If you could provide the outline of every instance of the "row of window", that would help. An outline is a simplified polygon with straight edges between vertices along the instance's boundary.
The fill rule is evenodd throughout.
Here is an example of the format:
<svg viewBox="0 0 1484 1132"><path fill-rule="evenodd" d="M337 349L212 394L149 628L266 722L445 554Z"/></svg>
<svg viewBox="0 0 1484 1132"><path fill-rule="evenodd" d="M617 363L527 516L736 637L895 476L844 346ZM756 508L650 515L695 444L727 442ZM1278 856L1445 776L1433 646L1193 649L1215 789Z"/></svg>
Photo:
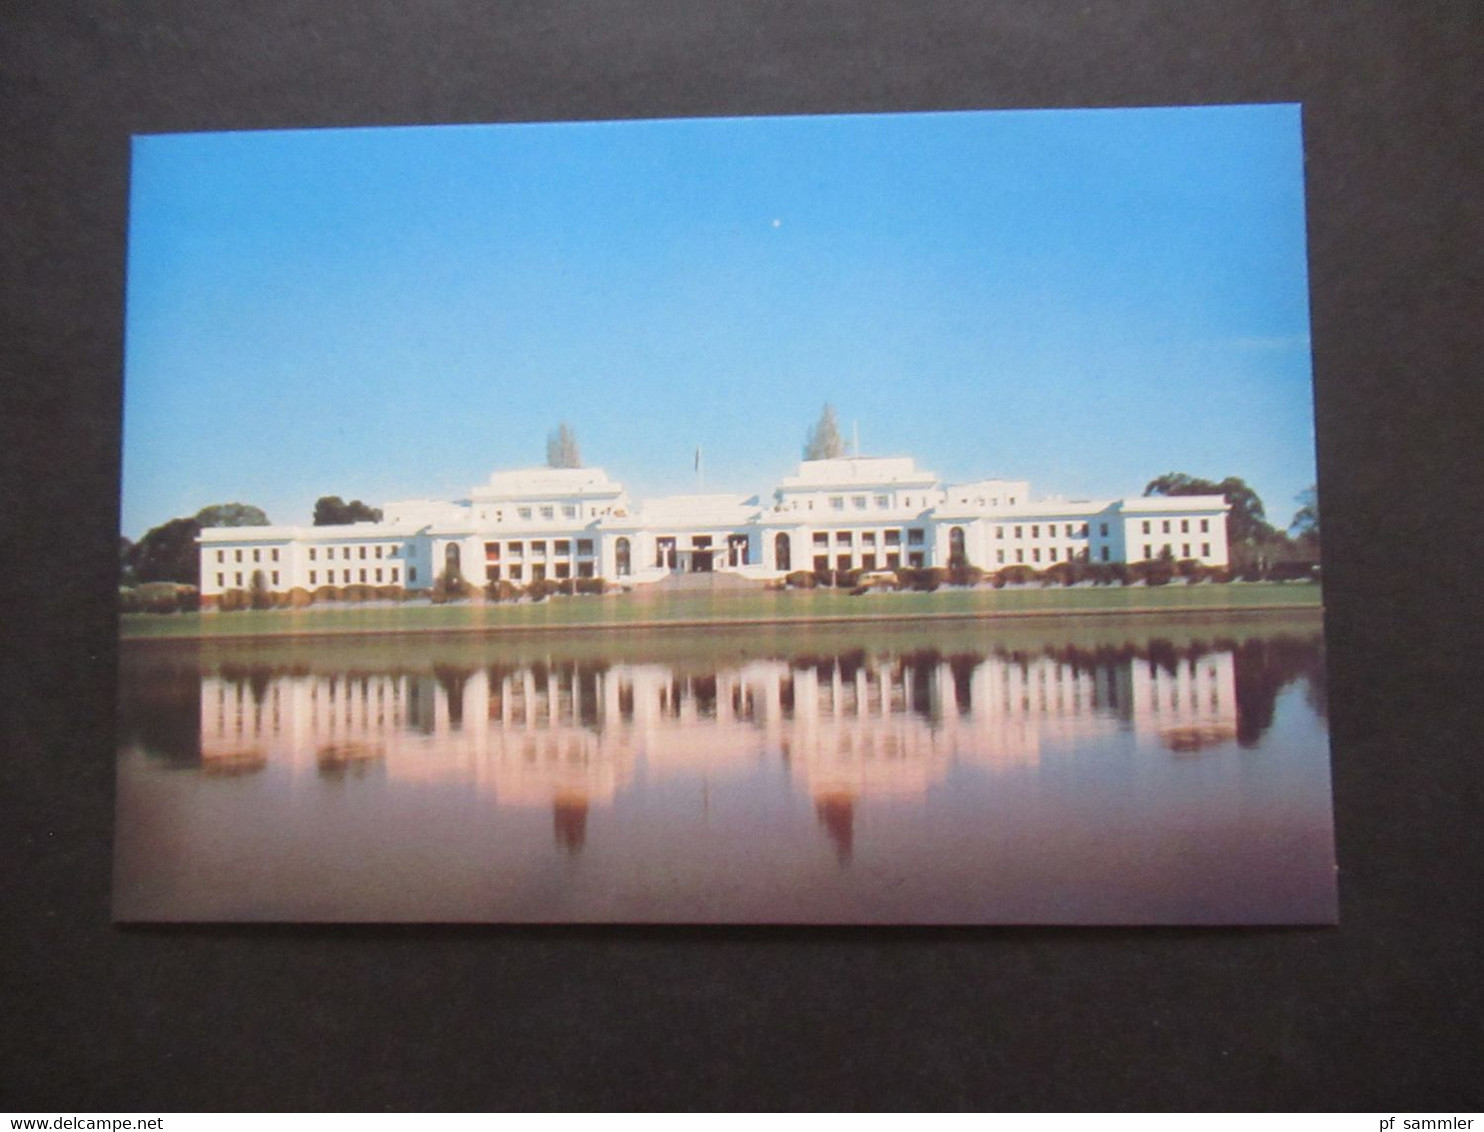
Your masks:
<svg viewBox="0 0 1484 1132"><path fill-rule="evenodd" d="M1190 533L1190 519L1180 519L1179 533ZM1147 535L1152 533L1152 520L1143 520L1141 524L1142 533ZM1172 520L1165 519L1161 523L1161 533L1172 533ZM1199 519L1199 533L1209 533L1209 519Z"/></svg>
<svg viewBox="0 0 1484 1132"><path fill-rule="evenodd" d="M1087 522L1064 524L1064 533L1061 537L1071 538L1080 537L1089 537L1090 527ZM1058 523L1045 524L1045 533L1047 538L1058 538ZM1042 524L1029 524L1030 539L1038 539L1042 537ZM1014 525L1012 538L1021 539L1025 537L1026 525ZM1013 529L1003 525L996 525L995 530L995 539L1005 539L1007 529ZM1099 523L1099 536L1106 538L1109 533L1108 523Z"/></svg>
<svg viewBox="0 0 1484 1132"><path fill-rule="evenodd" d="M308 560L317 561L319 550L323 550L325 561L335 560L337 548L342 560L349 560L354 557L364 561L369 557L380 559L384 557L398 558L402 549L396 544L378 544L372 545L360 544L354 547L347 545L336 547L308 547ZM354 549L356 554L351 554Z"/></svg>
<svg viewBox="0 0 1484 1132"><path fill-rule="evenodd" d="M251 553L251 561L255 563L262 561L263 548L252 548ZM245 551L241 547L232 551L234 556L233 561L240 563L245 561L244 557ZM228 551L224 549L217 549L216 554L216 562L220 564L225 562ZM270 561L275 562L279 561L280 552L278 547L269 548Z"/></svg>
<svg viewBox="0 0 1484 1132"><path fill-rule="evenodd" d="M530 563L530 580L538 581L550 578L561 580L572 578L592 578L596 576L595 563L591 561L576 562L575 575L573 571L573 564L568 562L557 562L550 564L550 574L546 563ZM486 566L486 578L491 581L508 580L514 582L522 582L526 580L525 568L523 564L512 563L504 567L492 564ZM621 569L619 573L627 573L627 569Z"/></svg>
<svg viewBox="0 0 1484 1132"><path fill-rule="evenodd" d="M391 567L388 572L379 567L369 571L366 567L355 571L348 569L342 571L342 583L351 585L354 581L398 584L400 580L400 567ZM276 588L280 583L280 571L271 571L267 579L268 584ZM233 585L237 588L244 587L244 574L236 571L233 575ZM319 571L311 570L307 573L310 586L319 585ZM325 584L332 585L336 583L335 570L325 570ZM226 573L218 572L216 576L217 588L226 588ZM416 567L409 567L408 573L409 581L417 581Z"/></svg>
<svg viewBox="0 0 1484 1132"><path fill-rule="evenodd" d="M1067 547L1063 549L1054 546L1045 548L1047 562L1054 563L1061 561L1073 562L1077 561L1086 562L1090 559L1089 548ZM1013 552L1013 564L1023 564L1027 563L1026 550L1016 548ZM1042 562L1042 548L1036 547L1029 550L1029 562L1034 564ZM1006 550L996 550L996 565L1006 565L1008 560ZM1110 548L1105 545L1099 548L1099 559L1103 562L1110 562Z"/></svg>
<svg viewBox="0 0 1484 1132"><path fill-rule="evenodd" d="M1188 559L1192 558L1192 543L1182 543L1179 558ZM1155 557L1153 544L1143 544L1143 558L1150 559ZM1211 548L1209 543L1200 543L1200 557L1207 558L1211 556ZM1162 546L1160 553L1164 555L1173 555L1173 545L1167 543Z"/></svg>
<svg viewBox="0 0 1484 1132"><path fill-rule="evenodd" d="M815 531L812 536L813 546L817 548L828 547L832 539L837 546L853 546L858 536L861 547L875 547L877 543L877 532L873 531L854 532L847 530L837 530L833 532L823 531ZM899 529L888 529L881 532L881 545L889 547L901 546L903 532ZM906 532L908 545L920 546L925 544L925 530L920 528L909 528Z"/></svg>
<svg viewBox="0 0 1484 1132"><path fill-rule="evenodd" d="M503 551L508 558L524 558L526 550L525 540L515 540L504 543L496 542L488 542L484 543L486 560L491 563L500 561ZM574 540L564 539L551 540L551 554L558 557L566 557L571 555ZM593 539L576 539L576 548L578 557L592 557L595 552L595 544ZM529 544L530 555L543 557L548 554L548 540L532 540Z"/></svg>
<svg viewBox="0 0 1484 1132"><path fill-rule="evenodd" d="M826 571L830 570L849 571L856 567L869 571L878 569L895 570L902 565L900 552L889 552L879 557L874 553L862 553L858 559L851 553L836 554L833 563L829 554L817 554L812 558L815 571ZM908 566L915 568L922 568L926 562L924 552L908 552ZM782 563L779 568L786 568Z"/></svg>

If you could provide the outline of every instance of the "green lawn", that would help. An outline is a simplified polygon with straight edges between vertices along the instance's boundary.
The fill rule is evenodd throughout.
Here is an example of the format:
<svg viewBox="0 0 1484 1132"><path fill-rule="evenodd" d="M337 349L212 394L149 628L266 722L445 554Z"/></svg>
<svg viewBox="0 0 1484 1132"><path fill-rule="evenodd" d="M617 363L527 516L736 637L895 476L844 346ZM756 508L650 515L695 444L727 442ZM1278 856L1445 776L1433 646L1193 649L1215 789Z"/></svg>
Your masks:
<svg viewBox="0 0 1484 1132"><path fill-rule="evenodd" d="M1199 586L950 590L933 593L875 593L859 596L832 590L794 591L729 590L711 594L690 592L553 598L539 604L433 605L417 601L403 605L329 605L298 609L198 614L126 614L121 617L121 635L126 638L203 638L297 634L493 631L591 626L636 627L646 624L713 623L762 623L829 620L1027 617L1055 615L1169 614L1253 610L1261 608L1320 609L1321 589L1316 583L1199 584Z"/></svg>

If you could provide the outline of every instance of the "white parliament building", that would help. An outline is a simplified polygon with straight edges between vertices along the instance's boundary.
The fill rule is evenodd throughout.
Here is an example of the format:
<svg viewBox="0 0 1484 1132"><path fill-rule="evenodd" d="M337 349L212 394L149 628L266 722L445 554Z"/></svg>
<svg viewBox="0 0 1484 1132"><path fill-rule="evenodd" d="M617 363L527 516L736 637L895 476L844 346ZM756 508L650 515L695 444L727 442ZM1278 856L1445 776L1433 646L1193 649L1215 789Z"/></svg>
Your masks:
<svg viewBox="0 0 1484 1132"><path fill-rule="evenodd" d="M599 579L618 587L658 583L678 574L726 573L763 584L797 571L882 571L966 563L989 571L1020 565L1039 571L1063 562L1129 563L1166 557L1222 568L1228 564L1224 498L1220 496L1140 497L1096 501L1032 500L1027 482L996 479L946 485L907 457L846 457L802 462L769 498L697 493L635 501L600 468L542 468L496 472L466 500L447 502L420 500L387 503L381 521L337 526L210 527L200 533L202 605L210 609L227 591L264 587L273 593L358 585L424 591L449 571L477 586L504 580L520 587L536 580Z"/></svg>

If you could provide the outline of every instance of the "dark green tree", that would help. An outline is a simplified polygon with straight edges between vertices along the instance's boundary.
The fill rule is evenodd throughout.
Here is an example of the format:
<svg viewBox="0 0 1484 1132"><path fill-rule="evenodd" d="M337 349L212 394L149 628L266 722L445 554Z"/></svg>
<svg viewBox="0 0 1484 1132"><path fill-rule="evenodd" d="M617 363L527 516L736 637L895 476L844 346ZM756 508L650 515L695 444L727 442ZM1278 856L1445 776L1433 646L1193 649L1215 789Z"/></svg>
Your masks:
<svg viewBox="0 0 1484 1132"><path fill-rule="evenodd" d="M200 523L194 517L173 519L149 531L130 549L125 565L126 576L130 568L138 582L172 582L194 585L199 581L199 555L196 539L201 530Z"/></svg>
<svg viewBox="0 0 1484 1132"><path fill-rule="evenodd" d="M1320 539L1320 517L1317 487L1310 485L1295 498L1301 505L1289 525L1289 530L1297 539L1317 545Z"/></svg>
<svg viewBox="0 0 1484 1132"><path fill-rule="evenodd" d="M839 458L846 454L845 442L840 434L835 411L831 405L826 404L819 419L807 435L802 457L807 461Z"/></svg>
<svg viewBox="0 0 1484 1132"><path fill-rule="evenodd" d="M255 506L236 502L226 504L212 505L204 508L196 514L195 519L201 528L224 527L269 526L270 520L263 510Z"/></svg>
<svg viewBox="0 0 1484 1132"><path fill-rule="evenodd" d="M339 496L320 497L316 502L313 515L313 526L346 525L363 521L380 522L383 516L382 509L370 507L358 499L347 503Z"/></svg>
<svg viewBox="0 0 1484 1132"><path fill-rule="evenodd" d="M565 422L561 422L557 430L547 436L547 466L553 468L578 468L582 466L580 450L574 433Z"/></svg>

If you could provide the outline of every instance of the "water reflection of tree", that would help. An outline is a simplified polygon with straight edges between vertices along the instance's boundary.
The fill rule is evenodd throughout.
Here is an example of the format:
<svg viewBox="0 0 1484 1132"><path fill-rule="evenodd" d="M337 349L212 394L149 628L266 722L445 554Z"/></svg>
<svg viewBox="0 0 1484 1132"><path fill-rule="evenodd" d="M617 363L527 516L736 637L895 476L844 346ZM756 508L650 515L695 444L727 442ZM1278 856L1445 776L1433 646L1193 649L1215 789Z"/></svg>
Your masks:
<svg viewBox="0 0 1484 1132"><path fill-rule="evenodd" d="M816 817L827 833L835 848L837 858L842 865L850 863L853 852L854 798L848 793L828 793L815 798Z"/></svg>
<svg viewBox="0 0 1484 1132"><path fill-rule="evenodd" d="M1306 681L1306 698L1323 719L1327 700L1327 687L1320 638L1273 637L1251 639L1226 645L1232 650L1237 711L1237 736L1239 744L1246 748L1256 747L1273 722L1278 693L1300 677Z"/></svg>
<svg viewBox="0 0 1484 1132"><path fill-rule="evenodd" d="M122 672L118 719L120 747L136 746L168 766L182 769L199 767L201 763L201 708L202 674L194 663L153 667L145 673Z"/></svg>
<svg viewBox="0 0 1484 1132"><path fill-rule="evenodd" d="M586 797L559 794L553 801L553 822L556 844L574 856L581 851L585 843L589 803Z"/></svg>

